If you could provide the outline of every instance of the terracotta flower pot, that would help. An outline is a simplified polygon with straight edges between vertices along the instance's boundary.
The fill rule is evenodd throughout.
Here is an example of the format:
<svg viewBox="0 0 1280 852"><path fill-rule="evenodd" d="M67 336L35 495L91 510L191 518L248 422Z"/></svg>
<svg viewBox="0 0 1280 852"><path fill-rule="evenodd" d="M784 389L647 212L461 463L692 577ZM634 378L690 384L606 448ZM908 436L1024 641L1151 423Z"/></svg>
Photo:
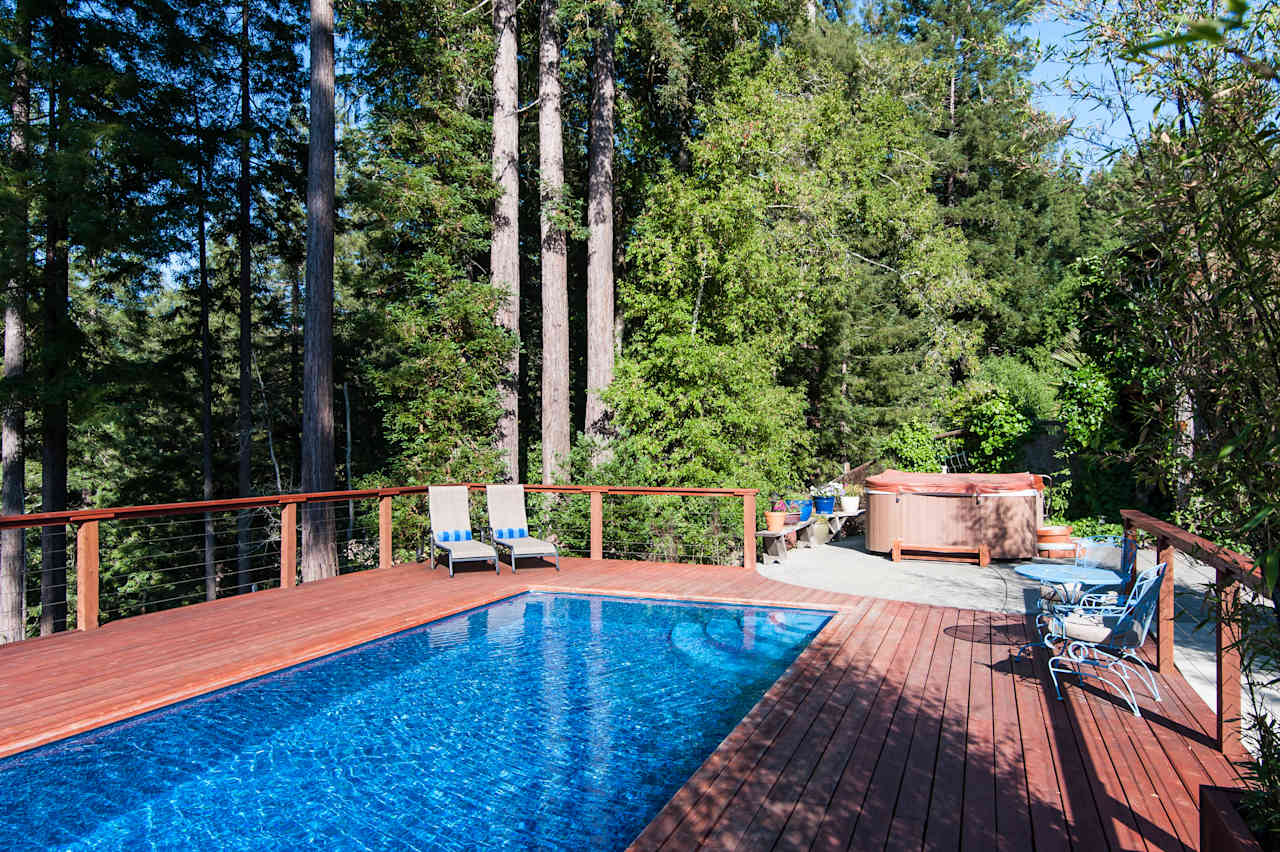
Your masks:
<svg viewBox="0 0 1280 852"><path fill-rule="evenodd" d="M766 530L772 532L778 532L782 530L786 523L787 513L780 511L765 511Z"/></svg>

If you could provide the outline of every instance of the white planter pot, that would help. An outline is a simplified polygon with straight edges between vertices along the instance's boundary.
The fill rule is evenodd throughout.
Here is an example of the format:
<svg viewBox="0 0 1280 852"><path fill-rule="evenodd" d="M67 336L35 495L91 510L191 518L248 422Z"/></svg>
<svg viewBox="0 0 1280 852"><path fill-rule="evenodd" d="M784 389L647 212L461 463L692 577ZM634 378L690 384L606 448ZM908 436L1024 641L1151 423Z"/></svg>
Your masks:
<svg viewBox="0 0 1280 852"><path fill-rule="evenodd" d="M854 512L858 511L860 500L860 495L842 495L840 500L842 511L847 512Z"/></svg>

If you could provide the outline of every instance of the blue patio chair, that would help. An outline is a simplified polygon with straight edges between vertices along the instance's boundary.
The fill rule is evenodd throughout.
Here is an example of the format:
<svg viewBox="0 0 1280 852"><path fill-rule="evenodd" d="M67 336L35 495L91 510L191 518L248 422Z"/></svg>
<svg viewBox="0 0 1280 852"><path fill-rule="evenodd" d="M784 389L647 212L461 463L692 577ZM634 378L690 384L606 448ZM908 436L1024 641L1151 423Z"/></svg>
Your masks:
<svg viewBox="0 0 1280 852"><path fill-rule="evenodd" d="M1136 541L1130 537L1109 535L1077 538L1077 551L1074 563L1076 567L1114 570L1123 578L1119 583L1072 589L1053 586L1041 586L1041 613L1048 613L1057 606L1064 604L1116 605L1121 593L1133 583L1136 570Z"/></svg>
<svg viewBox="0 0 1280 852"><path fill-rule="evenodd" d="M1156 701L1162 700L1154 676L1139 654L1148 637L1166 567L1161 563L1140 573L1127 597L1121 602L1111 605L1086 604L1060 605L1044 617L1044 644L1056 653L1048 663L1058 700L1062 699L1059 674L1074 672L1083 677L1091 677L1111 687L1123 696L1136 716L1142 716L1130 680L1136 674L1145 684Z"/></svg>

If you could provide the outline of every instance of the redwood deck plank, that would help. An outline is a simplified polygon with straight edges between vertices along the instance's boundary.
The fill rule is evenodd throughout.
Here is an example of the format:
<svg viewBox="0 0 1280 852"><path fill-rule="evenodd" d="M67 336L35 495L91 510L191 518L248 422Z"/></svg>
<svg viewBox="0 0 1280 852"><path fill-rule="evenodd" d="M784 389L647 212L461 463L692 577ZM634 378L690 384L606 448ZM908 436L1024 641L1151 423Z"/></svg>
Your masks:
<svg viewBox="0 0 1280 852"><path fill-rule="evenodd" d="M1027 773L1030 763L1034 765L1035 755L1027 755L1015 691L1012 654L1018 649L1009 645L1011 625L1016 629L1021 626L1005 615L992 620L991 658L993 717L995 730L994 749L995 764L997 849L1013 852L1033 848L1033 831ZM1022 635L1019 628L1015 635Z"/></svg>
<svg viewBox="0 0 1280 852"><path fill-rule="evenodd" d="M886 674L892 649L901 638L910 612L909 605L893 603L874 641L863 648L863 658L855 663L860 676L830 738L791 812L776 845L779 850L809 849L825 816L849 755L855 746L873 702Z"/></svg>
<svg viewBox="0 0 1280 852"><path fill-rule="evenodd" d="M925 830L924 849L929 850L958 849L958 839L961 835L964 794L964 773L966 754L965 731L968 716L971 664L976 644L971 638L975 632L978 612L962 612L958 622L944 707L928 815Z"/></svg>
<svg viewBox="0 0 1280 852"><path fill-rule="evenodd" d="M843 670L840 681L823 705L816 719L766 796L756 802L757 807L754 816L742 832L737 844L739 848L748 849L771 848L776 844L806 785L823 754L861 678L862 668L857 661L873 653L880 643L880 625L888 621L879 617L885 611L880 607L874 620L870 616L860 624L856 642L847 644L840 660Z"/></svg>
<svg viewBox="0 0 1280 852"><path fill-rule="evenodd" d="M893 656L874 702L858 736L857 743L844 767L813 846L815 850L845 849L849 844L867 794L878 758L892 723L910 666L920 646L922 627L932 607L914 607L904 633L891 649Z"/></svg>
<svg viewBox="0 0 1280 852"><path fill-rule="evenodd" d="M956 610L948 610L941 624L932 664L928 675L908 753L892 821L888 828L886 848L918 848L923 844L935 776L934 772L942 740L946 695L952 669L961 650L967 650L967 642L962 649L955 635L963 617L971 623L971 617ZM968 665L967 656L962 663Z"/></svg>
<svg viewBox="0 0 1280 852"><path fill-rule="evenodd" d="M835 617L639 835L633 848L992 848L1062 850L1196 848L1200 783L1238 783L1238 772L1212 744L1213 714L1176 671L1157 676L1163 701L1140 695L1143 718L1134 717L1102 690L1066 679L1066 703L1055 700L1042 651L1022 663L1007 659L1019 635L1006 616L867 599L777 582L741 568L565 558L558 574L548 566L459 573L455 579L421 565L400 565L108 623L98 631L64 634L0 648L0 757L526 591L557 591L832 609Z"/></svg>
<svg viewBox="0 0 1280 852"><path fill-rule="evenodd" d="M975 649L970 671L969 711L966 732L966 757L964 771L964 806L960 848L964 850L995 850L997 825L995 746L995 728L991 663L992 659L991 630L992 614L981 612L975 621Z"/></svg>
<svg viewBox="0 0 1280 852"><path fill-rule="evenodd" d="M810 693L815 690L822 694L829 691L830 661L853 635L854 623L850 620L842 620L826 632L835 634L814 653L803 653L796 663L805 665L806 673L800 684L783 698L779 711L771 714L725 768L710 784L661 848L680 850L698 846L714 828L744 784L754 790L759 788L767 768L761 768L761 760L777 740L786 742L803 735L807 722L803 710Z"/></svg>
<svg viewBox="0 0 1280 852"><path fill-rule="evenodd" d="M925 710L923 706L926 684L939 647L944 619L951 614L940 608L931 611L921 634L921 641L898 703L890 729L882 747L871 782L849 844L852 849L869 850L885 848L906 770L911 741L918 721Z"/></svg>

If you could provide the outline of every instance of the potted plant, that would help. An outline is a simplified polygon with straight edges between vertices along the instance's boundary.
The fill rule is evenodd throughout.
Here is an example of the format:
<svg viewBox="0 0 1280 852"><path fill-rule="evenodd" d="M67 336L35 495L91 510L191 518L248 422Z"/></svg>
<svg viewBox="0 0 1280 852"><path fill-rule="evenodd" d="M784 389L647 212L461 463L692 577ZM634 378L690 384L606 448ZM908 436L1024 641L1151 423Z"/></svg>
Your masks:
<svg viewBox="0 0 1280 852"><path fill-rule="evenodd" d="M785 527L787 516L787 507L785 502L781 500L776 500L772 505L772 507L764 512L766 526L766 530L772 532L779 532Z"/></svg>
<svg viewBox="0 0 1280 852"><path fill-rule="evenodd" d="M850 513L858 512L860 503L860 498L863 492L863 487L860 483L848 487L842 494L840 499L842 511Z"/></svg>
<svg viewBox="0 0 1280 852"><path fill-rule="evenodd" d="M821 486L811 487L810 491L814 504L814 508L819 514L830 515L835 514L835 506L837 499L843 495L844 491L843 485L837 481L833 481Z"/></svg>
<svg viewBox="0 0 1280 852"><path fill-rule="evenodd" d="M796 523L808 521L812 514L813 508L813 503L812 499L806 496L799 496L787 499L788 515L788 523Z"/></svg>

